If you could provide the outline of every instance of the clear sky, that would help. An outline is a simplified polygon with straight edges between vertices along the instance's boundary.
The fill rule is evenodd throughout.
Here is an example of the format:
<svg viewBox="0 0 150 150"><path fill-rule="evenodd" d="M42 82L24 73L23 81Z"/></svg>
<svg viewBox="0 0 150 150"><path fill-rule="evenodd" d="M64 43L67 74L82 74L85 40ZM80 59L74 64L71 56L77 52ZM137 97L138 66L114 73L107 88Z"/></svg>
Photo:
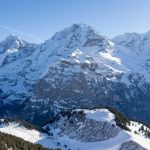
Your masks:
<svg viewBox="0 0 150 150"><path fill-rule="evenodd" d="M0 40L1 40L10 34L14 34L18 35L22 38L30 42L34 42L39 43L37 42L43 41L50 38L54 33L74 23L84 23L90 25L95 28L101 34L111 38L119 34L126 32L136 32L141 33L150 30L150 0L0 0Z"/></svg>

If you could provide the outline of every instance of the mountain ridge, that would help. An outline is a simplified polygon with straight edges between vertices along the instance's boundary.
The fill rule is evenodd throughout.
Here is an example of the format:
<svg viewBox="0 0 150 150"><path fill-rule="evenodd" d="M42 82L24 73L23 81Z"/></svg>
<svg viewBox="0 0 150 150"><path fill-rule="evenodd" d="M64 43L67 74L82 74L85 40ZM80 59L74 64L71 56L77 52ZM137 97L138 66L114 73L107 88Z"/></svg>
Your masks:
<svg viewBox="0 0 150 150"><path fill-rule="evenodd" d="M54 120L49 121L43 126L43 130L38 130L32 125L20 120L16 120L8 118L0 119L0 136L1 132L7 134L18 137L26 141L29 141L34 144L40 144L44 147L50 149L60 149L65 150L66 148L74 150L77 149L83 149L98 150L96 149L108 150L113 148L115 150L136 149L141 150L149 150L150 141L148 137L150 136L150 129L144 125L138 122L132 121L128 119L121 113L111 108L102 108L96 109L79 109L69 110L65 112L61 112L56 116ZM10 142L8 147L11 146Z"/></svg>
<svg viewBox="0 0 150 150"><path fill-rule="evenodd" d="M16 116L31 121L35 123L39 123L38 118L40 118L42 122L48 119L49 116L53 117L63 109L89 107L110 106L118 109L134 119L137 119L146 123L150 123L148 107L150 95L149 94L150 90L149 69L149 53L148 49L149 45L147 42L140 44L140 47L132 45L135 49L145 48L143 52L139 51L141 55L133 52L130 46L124 46L115 43L104 36L99 35L95 30L87 25L78 25L76 24L57 33L50 39L38 45L26 43L26 45L18 49L13 53L9 53L6 55L0 53L0 106L1 116ZM145 111L145 113L139 113Z"/></svg>

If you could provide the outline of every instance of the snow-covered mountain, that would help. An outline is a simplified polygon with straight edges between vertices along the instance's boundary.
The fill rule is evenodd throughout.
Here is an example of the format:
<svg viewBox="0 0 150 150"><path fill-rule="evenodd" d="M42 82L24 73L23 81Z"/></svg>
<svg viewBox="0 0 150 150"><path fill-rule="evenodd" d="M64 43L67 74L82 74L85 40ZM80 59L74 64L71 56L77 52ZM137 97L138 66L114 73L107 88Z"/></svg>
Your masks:
<svg viewBox="0 0 150 150"><path fill-rule="evenodd" d="M149 58L150 40L150 32L148 32L143 34L131 33L126 33L117 37L116 36L113 40L117 45L118 50L118 54L115 54L120 58L121 58L123 64L125 64L128 68L129 69L133 72L133 71L136 73L143 74L147 81L149 81Z"/></svg>
<svg viewBox="0 0 150 150"><path fill-rule="evenodd" d="M17 36L13 35L9 35L6 39L1 42L0 43L0 55L1 53L0 60L0 66L2 66L6 64L10 63L14 61L22 59L26 57L27 57L32 54L35 49L36 45L35 44L31 44L24 41L18 38Z"/></svg>
<svg viewBox="0 0 150 150"><path fill-rule="evenodd" d="M148 123L150 122L149 114L150 98L150 94L149 53L149 33L141 34L126 34L115 38L111 40L106 37L101 35L90 26L83 24L73 24L73 25L57 33L50 39L38 45L28 43L15 36L10 36L0 43L0 116L13 116L29 120L40 125L51 116L52 118L63 109L64 110L70 108L88 108L104 106L111 106L120 110L130 117Z"/></svg>
<svg viewBox="0 0 150 150"><path fill-rule="evenodd" d="M68 149L75 150L79 149L81 150L85 149L90 150L150 150L150 141L149 137L150 133L150 129L142 124L134 121L130 121L118 112L113 113L104 107L100 109L95 109L91 110L87 109L78 109L66 112L62 112L56 116L53 120L46 124L43 128L48 132L47 134L37 130L25 126L20 122L14 121L10 121L3 119L0 120L0 132L9 134L14 135L23 139L30 142L40 144L45 147L57 149L58 148L63 150ZM123 125L128 130L122 129Z"/></svg>

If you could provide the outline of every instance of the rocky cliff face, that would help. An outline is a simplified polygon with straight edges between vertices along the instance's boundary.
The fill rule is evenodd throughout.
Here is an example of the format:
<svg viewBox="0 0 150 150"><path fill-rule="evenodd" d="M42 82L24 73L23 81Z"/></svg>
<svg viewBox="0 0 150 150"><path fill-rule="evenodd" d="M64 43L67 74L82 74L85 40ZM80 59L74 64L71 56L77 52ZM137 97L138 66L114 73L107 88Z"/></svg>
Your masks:
<svg viewBox="0 0 150 150"><path fill-rule="evenodd" d="M15 36L10 36L0 43L0 111L2 116L14 116L30 120L39 124L39 119L41 119L41 124L50 117L54 116L63 109L74 108L80 108L85 107L87 108L105 106L112 106L122 111L131 118L138 119L146 123L150 123L149 112L150 99L149 60L149 38L149 33L142 35L135 34L134 36L129 34L130 39L123 35L111 40L98 34L94 29L87 25L83 24L75 24L57 33L50 39L39 45L31 44L21 40Z"/></svg>

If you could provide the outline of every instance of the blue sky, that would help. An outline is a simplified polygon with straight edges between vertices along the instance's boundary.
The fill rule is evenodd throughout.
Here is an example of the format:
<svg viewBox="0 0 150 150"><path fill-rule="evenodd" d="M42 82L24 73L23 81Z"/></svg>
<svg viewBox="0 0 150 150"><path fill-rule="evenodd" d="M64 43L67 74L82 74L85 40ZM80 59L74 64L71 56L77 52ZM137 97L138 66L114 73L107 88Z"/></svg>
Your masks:
<svg viewBox="0 0 150 150"><path fill-rule="evenodd" d="M7 35L11 34L15 34L26 40L30 42L35 42L37 43L45 40L50 38L54 33L74 23L84 23L92 26L97 29L99 33L108 37L111 38L119 34L126 32L136 32L141 33L150 30L150 0L0 0L0 40L4 39Z"/></svg>

